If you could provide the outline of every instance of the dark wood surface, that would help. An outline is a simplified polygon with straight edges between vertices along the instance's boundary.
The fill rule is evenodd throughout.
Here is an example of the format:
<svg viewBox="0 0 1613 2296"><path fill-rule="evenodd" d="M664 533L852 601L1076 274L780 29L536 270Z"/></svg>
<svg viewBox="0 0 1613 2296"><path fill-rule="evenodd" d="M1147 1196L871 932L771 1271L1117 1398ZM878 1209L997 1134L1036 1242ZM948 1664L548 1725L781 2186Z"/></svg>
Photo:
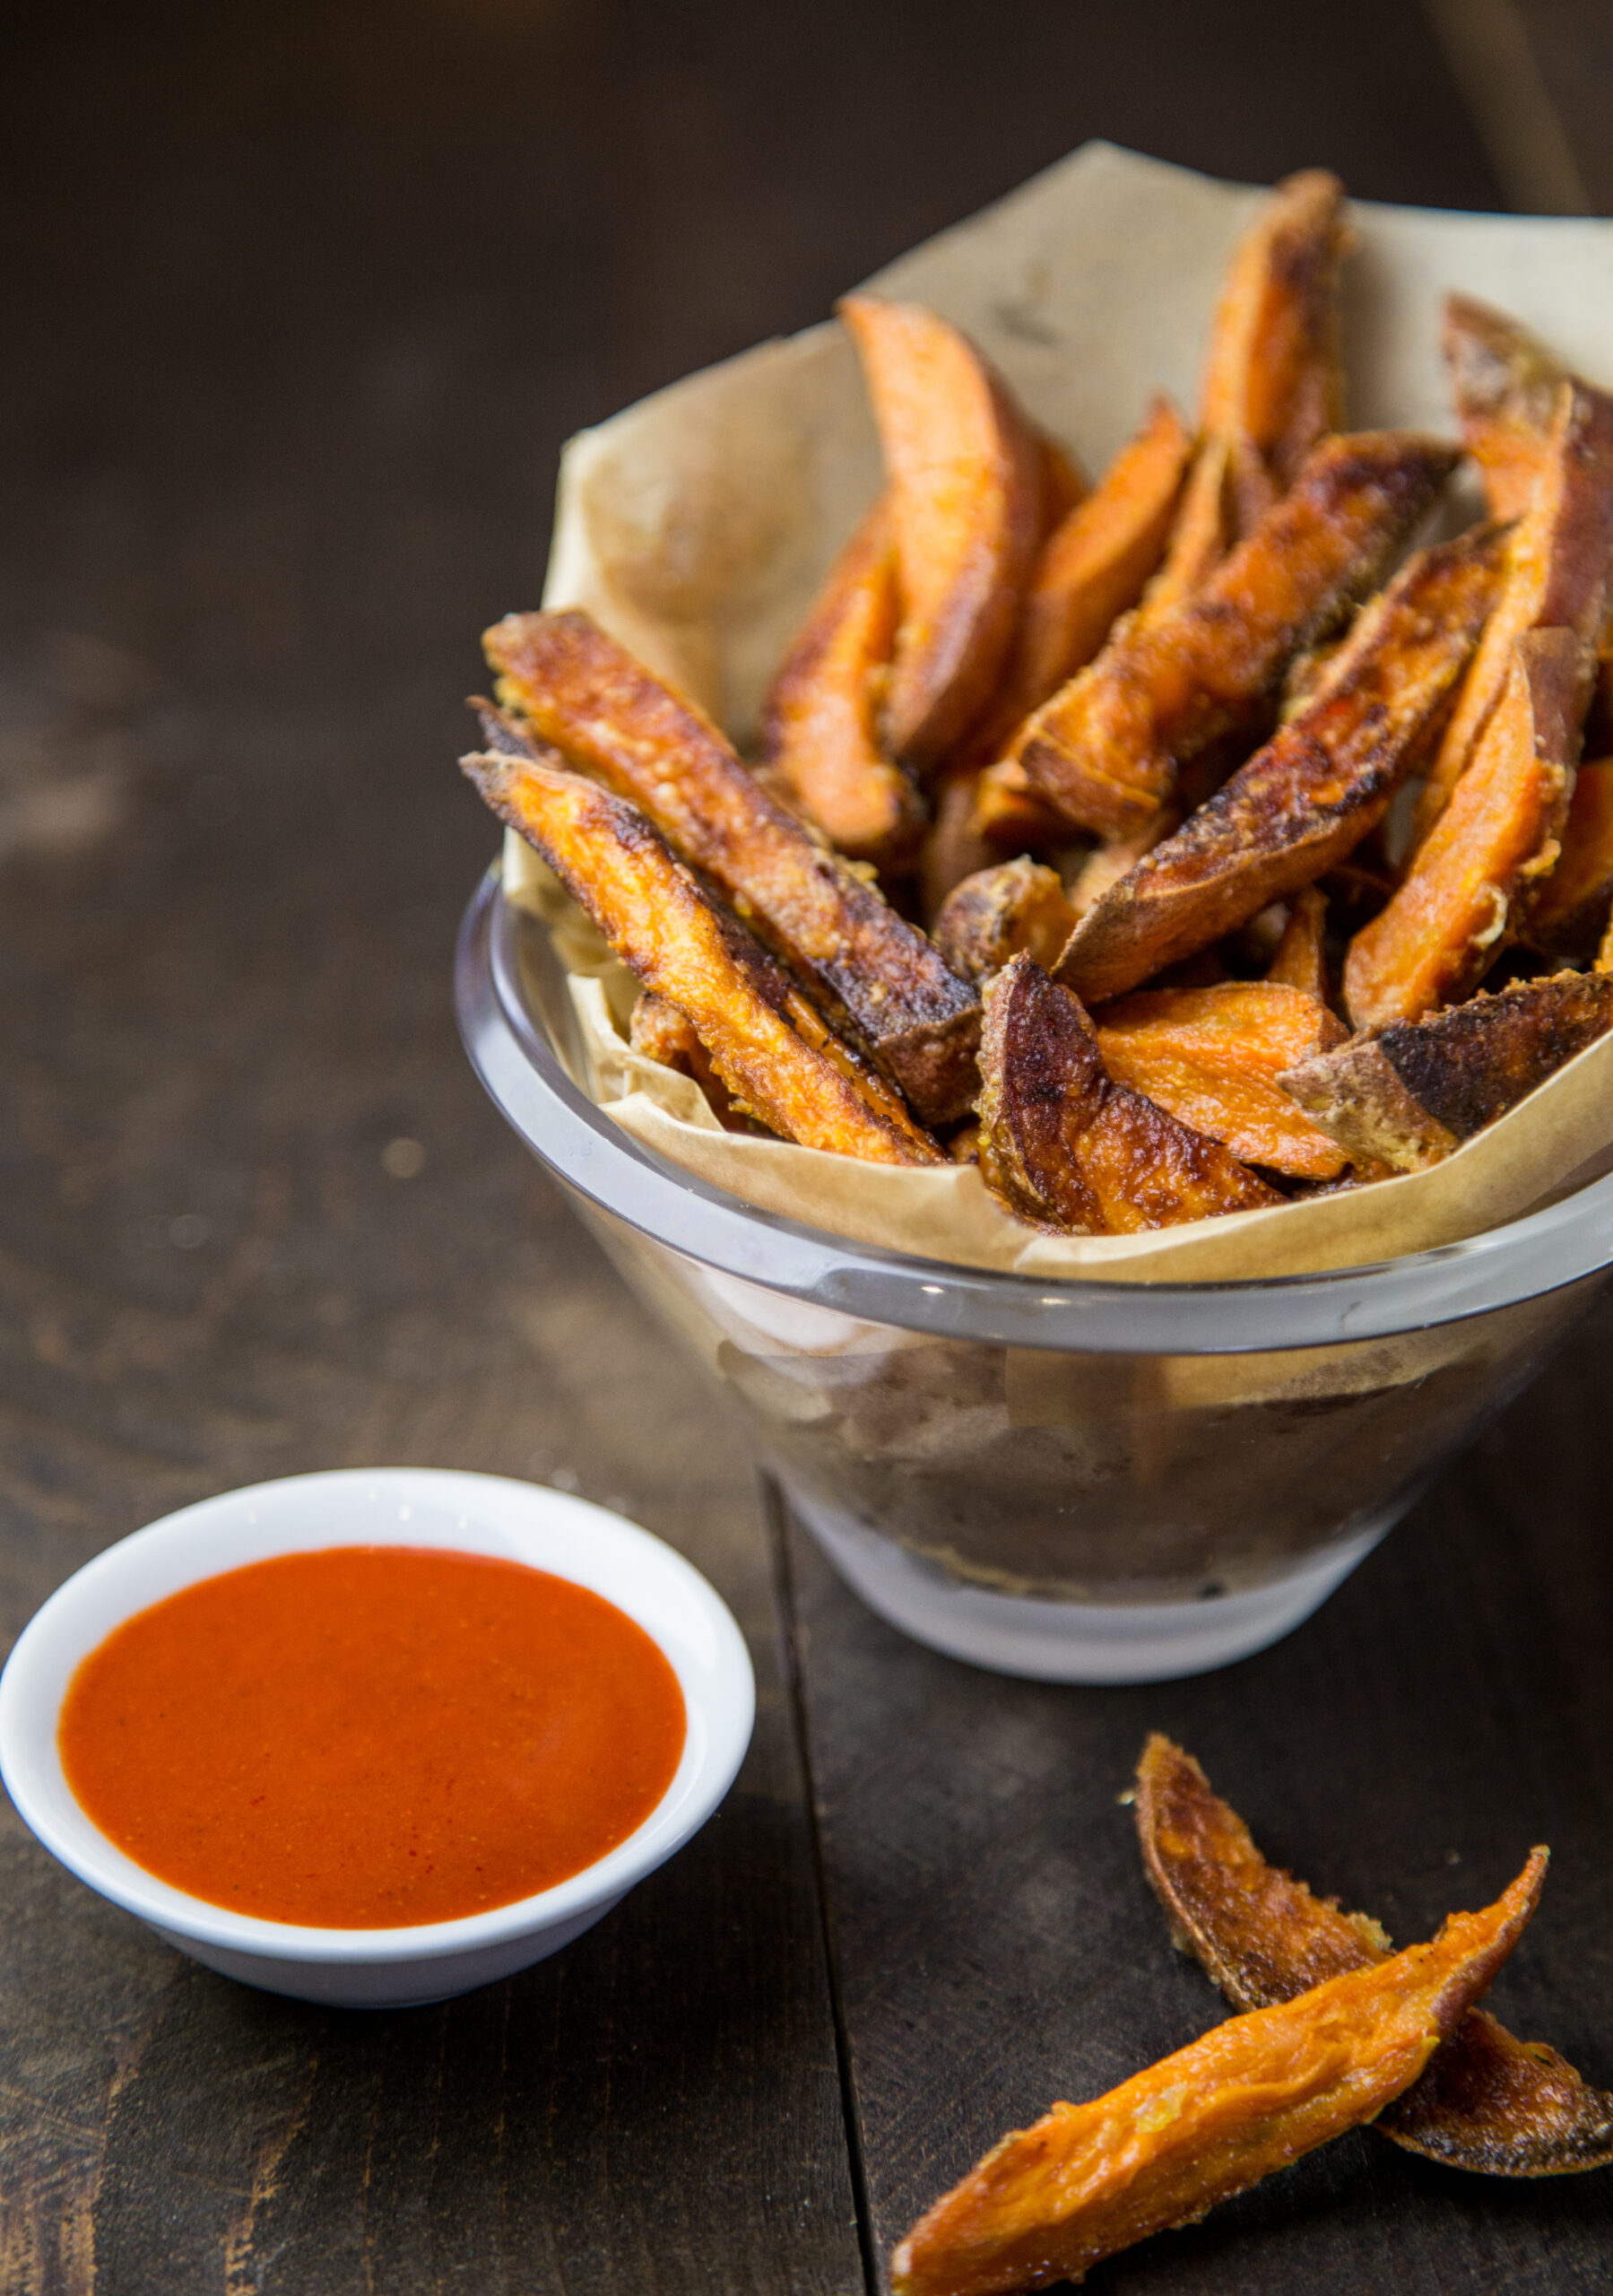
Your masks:
<svg viewBox="0 0 1613 2296"><path fill-rule="evenodd" d="M860 1610L785 1523L768 1524L736 1422L648 1323L478 1093L454 1041L447 976L455 918L493 840L451 767L481 624L538 594L556 452L566 432L688 369L820 315L837 290L1092 134L1250 179L1322 161L1365 194L1468 206L1525 203L1569 152L1588 200L1606 204L1607 13L1583 0L1485 0L1529 37L1546 147L1496 130L1495 61L1461 10L1045 0L412 0L107 9L61 0L14 14L0 92L0 1595L8 1634L90 1553L168 1508L256 1476L395 1460L533 1475L621 1507L685 1549L722 1587L752 1639L763 1693L756 1744L735 1795L691 1848L556 1961L448 2007L375 2018L320 2013L204 1974L69 1880L8 1814L0 1826L0 2296L416 2296L416 2292L862 2290L904 2222L1003 2126L1125 2072L1214 2013L1203 1981L1166 1951L1115 1801L1146 1726L1183 1735L1280 1855L1408 1935L1495 1886L1540 1835L1558 1851L1548 1905L1504 1991L1505 2012L1613 2081L1613 1988L1606 1921L1609 1564L1600 1432L1612 1325L1603 1320L1299 1637L1244 1667L1157 1692L1076 1692L996 1681L906 1646ZM1359 2136L1093 2280L1119 2289L1591 2288L1613 2280L1610 2181L1479 2189Z"/></svg>

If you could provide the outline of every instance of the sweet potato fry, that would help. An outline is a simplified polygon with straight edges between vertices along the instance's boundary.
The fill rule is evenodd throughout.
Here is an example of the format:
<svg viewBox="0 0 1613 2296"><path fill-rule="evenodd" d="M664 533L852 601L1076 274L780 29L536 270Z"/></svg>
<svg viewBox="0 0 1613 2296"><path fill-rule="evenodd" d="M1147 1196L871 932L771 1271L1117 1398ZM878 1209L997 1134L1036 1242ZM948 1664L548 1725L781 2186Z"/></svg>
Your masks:
<svg viewBox="0 0 1613 2296"><path fill-rule="evenodd" d="M1556 864L1573 781L1590 665L1586 647L1568 630L1528 632L1515 642L1509 682L1448 804L1386 906L1351 942L1342 978L1346 1006L1358 1031L1410 1019L1467 996L1505 946L1517 939L1531 898Z"/></svg>
<svg viewBox="0 0 1613 2296"><path fill-rule="evenodd" d="M907 2234L892 2258L893 2296L990 2296L1083 2275L1091 2266L1158 2231L1195 2221L1214 2205L1375 2114L1410 2085L1507 1959L1536 1907L1548 1857L1536 1849L1514 1883L1487 1910L1451 1915L1434 1942L1334 1978L1294 1999L1232 2019L1089 2104L1058 2103L1031 2129L1010 2134Z"/></svg>
<svg viewBox="0 0 1613 2296"><path fill-rule="evenodd" d="M1417 554L1365 613L1325 673L1314 698L1171 837L1149 852L1083 916L1055 970L1059 979L1095 1004L1132 987L1162 967L1207 947L1273 900L1296 892L1340 859L1380 820L1443 709L1482 629L1501 579L1505 538L1496 529L1479 529Z"/></svg>
<svg viewBox="0 0 1613 2296"><path fill-rule="evenodd" d="M1279 183L1231 260L1213 326L1201 398L1201 424L1206 434L1250 442L1281 490L1287 488L1319 439L1343 422L1342 373L1339 348L1338 277L1347 241L1341 184L1323 170L1306 170Z"/></svg>
<svg viewBox="0 0 1613 2296"><path fill-rule="evenodd" d="M913 856L925 823L926 809L910 774L880 753L876 726L880 690L894 647L897 621L896 556L889 506L882 497L861 523L840 555L773 682L763 715L762 753L801 812L846 855L897 870Z"/></svg>
<svg viewBox="0 0 1613 2296"><path fill-rule="evenodd" d="M1023 857L970 875L953 890L934 921L932 935L951 969L963 978L981 982L1002 969L1010 957L1023 950L1045 967L1055 959L1073 926L1073 915L1056 872Z"/></svg>
<svg viewBox="0 0 1613 2296"><path fill-rule="evenodd" d="M989 701L1008 655L1022 593L1043 529L1044 448L1000 378L959 332L921 306L854 294L837 307L862 361L884 456L898 559L900 617L884 711L883 743L889 753L923 770L936 764L958 744Z"/></svg>
<svg viewBox="0 0 1613 2296"><path fill-rule="evenodd" d="M629 1017L629 1041L635 1052L696 1082L719 1120L726 1129L745 1130L745 1119L735 1113L731 1094L716 1073L691 1023L680 1010L647 988L639 991Z"/></svg>
<svg viewBox="0 0 1613 2296"><path fill-rule="evenodd" d="M998 851L1010 854L1047 850L1071 839L1071 826L1033 791L1021 766L1005 760L984 768L974 779L970 831L974 836Z"/></svg>
<svg viewBox="0 0 1613 2296"><path fill-rule="evenodd" d="M1013 956L987 988L982 1053L981 1169L989 1187L1018 1213L1059 1233L1128 1233L1279 1203L1282 1197L1218 1144L1188 1127L1106 1073L1091 1022L1077 999L1054 985L1029 955Z"/></svg>
<svg viewBox="0 0 1613 2296"><path fill-rule="evenodd" d="M1393 1949L1376 1921L1315 1898L1304 1883L1267 1865L1238 1815L1212 1792L1199 1764L1169 1740L1155 1733L1146 1744L1137 1774L1135 1815L1145 1866L1181 1949L1191 1951L1235 2009L1246 2012L1289 2000L1330 1979L1386 1961ZM1557 2052L1544 2045L1521 2043L1486 2011L1470 2008L1412 2086L1384 2108L1372 2126L1401 2146L1461 2170L1514 2177L1547 2177L1613 2163L1613 2095L1590 2087Z"/></svg>
<svg viewBox="0 0 1613 2296"><path fill-rule="evenodd" d="M1452 292L1444 302L1443 347L1464 441L1479 466L1491 514L1499 520L1513 520L1530 509L1549 457L1549 439L1566 371L1548 348L1516 321L1469 296Z"/></svg>
<svg viewBox="0 0 1613 2296"><path fill-rule="evenodd" d="M1355 1159L1377 1158L1399 1170L1419 1170L1439 1161L1528 1096L1555 1071L1613 1027L1613 976L1568 972L1514 984L1493 995L1482 992L1461 1004L1362 1036L1286 1072L1279 1080L1283 1089Z"/></svg>
<svg viewBox="0 0 1613 2296"><path fill-rule="evenodd" d="M1613 758L1602 757L1579 765L1557 863L1524 921L1522 937L1528 946L1547 956L1575 960L1593 957L1613 909Z"/></svg>
<svg viewBox="0 0 1613 2296"><path fill-rule="evenodd" d="M1515 640L1531 629L1569 629L1589 650L1599 645L1613 599L1613 398L1572 378L1561 385L1545 464L1527 514L1512 531L1508 579L1458 695L1419 800L1415 826L1418 841L1427 839L1475 754L1479 741L1506 686Z"/></svg>
<svg viewBox="0 0 1613 2296"><path fill-rule="evenodd" d="M1025 717L1097 653L1116 617L1136 604L1161 557L1192 449L1192 438L1169 400L1157 396L1141 428L1106 472L1096 489L1066 517L1044 544L1031 574L1005 678L970 746L989 761L997 758Z"/></svg>
<svg viewBox="0 0 1613 2296"><path fill-rule="evenodd" d="M1331 439L1317 448L1290 491L1199 589L1166 613L1140 613L1123 622L1102 653L1027 721L1010 750L1031 780L1075 825L1113 838L1138 830L1171 793L1178 768L1222 735L1253 729L1292 653L1324 632L1355 598L1375 586L1393 550L1429 506L1453 464L1453 451L1441 442L1409 433L1381 432Z"/></svg>
<svg viewBox="0 0 1613 2296"><path fill-rule="evenodd" d="M1235 537L1236 523L1233 508L1233 445L1225 436L1214 435L1201 441L1194 451L1168 535L1163 562L1144 593L1140 612L1144 619L1157 619L1171 611L1201 587L1225 559Z"/></svg>
<svg viewBox="0 0 1613 2296"><path fill-rule="evenodd" d="M1186 1126L1228 1148L1241 1161L1299 1178L1329 1180L1343 1171L1348 1159L1336 1143L1309 1122L1275 1082L1279 1074L1343 1040L1346 1032L1326 1006L1299 988L1253 981L1229 981L1204 988L1167 988L1136 992L1100 1009L1096 1015L1099 1053L1111 1078L1132 1087Z"/></svg>
<svg viewBox="0 0 1613 2296"><path fill-rule="evenodd" d="M687 1017L728 1091L784 1139L887 1163L911 1165L941 1161L940 1149L911 1121L895 1092L831 1034L776 963L721 912L637 808L551 759L485 752L461 761L492 811L536 847L642 984Z"/></svg>
<svg viewBox="0 0 1613 2296"><path fill-rule="evenodd" d="M923 1122L940 1123L966 1113L976 1093L979 1010L975 993L949 971L929 940L890 909L880 894L770 798L703 714L662 683L581 612L512 615L485 634L484 645L499 678L500 698L566 757L642 808L682 857L706 873L767 941L796 967L904 1094Z"/></svg>
<svg viewBox="0 0 1613 2296"><path fill-rule="evenodd" d="M1327 996L1325 945L1326 896L1318 887L1301 888L1293 897L1290 909L1266 978L1270 983L1296 987L1323 1004Z"/></svg>

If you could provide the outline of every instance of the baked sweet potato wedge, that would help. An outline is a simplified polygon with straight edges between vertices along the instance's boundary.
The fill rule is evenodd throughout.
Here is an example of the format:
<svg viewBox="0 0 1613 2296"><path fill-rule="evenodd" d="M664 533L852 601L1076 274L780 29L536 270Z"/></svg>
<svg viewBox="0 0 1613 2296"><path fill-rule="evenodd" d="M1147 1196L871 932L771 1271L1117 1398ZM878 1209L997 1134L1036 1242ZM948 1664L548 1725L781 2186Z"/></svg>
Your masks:
<svg viewBox="0 0 1613 2296"><path fill-rule="evenodd" d="M1398 1170L1418 1170L1438 1161L1528 1096L1561 1066L1613 1027L1613 975L1568 972L1518 983L1411 1022L1392 1024L1299 1065L1279 1079L1283 1089L1355 1159L1376 1158Z"/></svg>
<svg viewBox="0 0 1613 2296"><path fill-rule="evenodd" d="M678 1009L650 990L640 989L629 1016L629 1041L635 1052L696 1082L724 1128L744 1131L747 1121L734 1110L732 1096L713 1066L690 1022Z"/></svg>
<svg viewBox="0 0 1613 2296"><path fill-rule="evenodd" d="M1330 664L1312 700L1168 839L1158 845L1084 913L1056 969L1056 977L1092 1004L1123 994L1164 966L1207 947L1274 900L1288 898L1341 859L1379 822L1444 709L1479 637L1503 578L1505 532L1478 529L1417 554L1365 613Z"/></svg>
<svg viewBox="0 0 1613 2296"><path fill-rule="evenodd" d="M1024 857L972 874L953 890L934 920L932 935L950 967L963 978L980 983L999 970L1012 956L1023 951L1045 967L1055 960L1073 925L1073 915L1056 871Z"/></svg>
<svg viewBox="0 0 1613 2296"><path fill-rule="evenodd" d="M882 714L886 752L922 770L932 767L956 748L989 701L1007 657L1027 578L1043 534L1044 445L990 365L958 331L922 306L853 294L837 306L861 360L881 442L896 545L900 608L894 657Z"/></svg>
<svg viewBox="0 0 1613 2296"><path fill-rule="evenodd" d="M638 809L551 758L524 758L492 752L467 756L461 763L495 814L535 846L641 984L685 1015L733 1099L785 1139L885 1163L914 1165L942 1161L940 1150L913 1122L890 1086L840 1044L774 961L707 896Z"/></svg>
<svg viewBox="0 0 1613 2296"><path fill-rule="evenodd" d="M1101 654L1025 722L1010 750L1034 784L1074 825L1109 838L1132 833L1171 795L1178 768L1221 736L1254 728L1291 656L1330 627L1356 598L1375 587L1392 552L1429 506L1454 462L1453 448L1412 433L1379 431L1331 439L1314 451L1289 491L1199 589L1166 613L1140 612L1123 622Z"/></svg>
<svg viewBox="0 0 1613 2296"><path fill-rule="evenodd" d="M1338 1144L1307 1120L1275 1080L1288 1068L1341 1042L1347 1032L1323 1004L1301 989L1263 981L1229 981L1208 987L1142 990L1102 1007L1095 1015L1100 1056L1111 1077L1132 1087L1186 1126L1228 1148L1240 1161L1298 1178L1326 1180L1343 1172L1348 1160Z"/></svg>
<svg viewBox="0 0 1613 2296"><path fill-rule="evenodd" d="M1201 441L1194 451L1170 529L1161 566L1145 591L1140 613L1152 620L1166 613L1197 591L1223 561L1236 537L1238 520L1232 506L1234 446L1224 435L1213 434Z"/></svg>
<svg viewBox="0 0 1613 2296"><path fill-rule="evenodd" d="M1154 1733L1138 1767L1134 1808L1144 1865L1179 1948L1192 1952L1235 2009L1245 2012L1288 2000L1332 1978L1384 1961L1393 1948L1375 1920L1314 1896L1305 1883L1268 1865L1236 1813L1214 1795L1198 1762L1166 1737ZM1613 2163L1613 2095L1589 2086L1557 2052L1542 2044L1520 2042L1487 2011L1470 2008L1413 2085L1385 2107L1372 2126L1398 2144L1452 2167L1494 2175L1539 2178Z"/></svg>
<svg viewBox="0 0 1613 2296"><path fill-rule="evenodd" d="M1218 1144L1196 1133L1106 1073L1092 1024L1077 999L1054 985L1028 955L1014 955L986 989L982 1063L980 1168L989 1187L1017 1213L1054 1233L1132 1233L1279 1203L1283 1199Z"/></svg>
<svg viewBox="0 0 1613 2296"><path fill-rule="evenodd" d="M1157 2231L1197 2221L1212 2206L1376 2114L1409 2086L1506 1961L1535 1909L1548 1857L1537 1849L1512 1886L1485 1911L1451 1915L1434 1942L1333 1978L1295 1998L1231 2019L1089 2104L1057 2103L1034 2127L1009 2135L907 2234L892 2258L893 2296L996 2296L1066 2278L1079 2281L1092 2266Z"/></svg>
<svg viewBox="0 0 1613 2296"><path fill-rule="evenodd" d="M1418 841L1427 838L1470 764L1507 682L1516 639L1534 629L1570 630L1592 656L1602 637L1613 596L1613 398L1572 378L1561 385L1543 467L1537 479L1530 509L1512 532L1508 579L1459 693L1419 800L1415 827Z"/></svg>
<svg viewBox="0 0 1613 2296"><path fill-rule="evenodd" d="M1576 961L1594 956L1613 909L1613 758L1603 757L1582 763L1576 772L1557 861L1524 919L1522 937L1528 946L1547 956Z"/></svg>
<svg viewBox="0 0 1613 2296"><path fill-rule="evenodd" d="M1552 352L1519 322L1470 296L1452 292L1444 300L1443 348L1464 442L1479 465L1491 513L1501 521L1521 517L1530 509L1549 456L1549 439L1566 371Z"/></svg>
<svg viewBox="0 0 1613 2296"><path fill-rule="evenodd" d="M1325 935L1327 896L1315 886L1303 888L1294 894L1278 945L1265 978L1270 983L1296 987L1320 1002L1327 1002Z"/></svg>
<svg viewBox="0 0 1613 2296"><path fill-rule="evenodd" d="M1037 555L1027 590L1005 677L979 731L970 742L989 764L1026 717L1098 652L1117 616L1135 604L1161 559L1192 451L1192 436L1169 400L1158 396L1136 436L1122 449L1095 488L1055 528Z"/></svg>
<svg viewBox="0 0 1613 2296"><path fill-rule="evenodd" d="M703 713L663 684L582 612L513 614L486 633L484 643L505 704L568 759L641 808L680 856L710 877L744 918L812 985L829 1010L901 1090L922 1122L941 1123L963 1115L973 1103L980 1016L976 993L950 972L931 943L887 905L880 893L770 797Z"/></svg>
<svg viewBox="0 0 1613 2296"><path fill-rule="evenodd" d="M1531 896L1554 869L1568 811L1590 665L1587 649L1573 631L1530 631L1516 640L1507 684L1447 805L1385 907L1351 941L1342 977L1345 1004L1358 1031L1411 1019L1466 996L1521 929Z"/></svg>
<svg viewBox="0 0 1613 2296"><path fill-rule="evenodd" d="M845 855L898 870L914 855L928 815L913 777L881 753L876 728L881 691L895 641L898 604L895 544L889 506L882 497L860 523L832 570L774 679L763 713L762 753L798 809Z"/></svg>
<svg viewBox="0 0 1613 2296"><path fill-rule="evenodd" d="M970 833L997 851L1011 854L1045 851L1071 839L1070 826L1031 787L1022 767L1010 761L1001 761L982 769L974 779Z"/></svg>

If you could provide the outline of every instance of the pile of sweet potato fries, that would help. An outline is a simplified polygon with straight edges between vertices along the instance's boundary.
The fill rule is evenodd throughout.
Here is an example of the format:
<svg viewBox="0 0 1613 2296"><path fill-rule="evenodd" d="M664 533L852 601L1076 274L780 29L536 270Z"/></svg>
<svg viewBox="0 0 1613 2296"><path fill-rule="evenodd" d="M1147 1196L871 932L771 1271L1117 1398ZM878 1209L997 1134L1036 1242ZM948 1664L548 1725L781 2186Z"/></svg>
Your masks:
<svg viewBox="0 0 1613 2296"><path fill-rule="evenodd" d="M1462 439L1487 493L1487 520L1410 552L1462 457L1456 443L1407 431L1345 431L1337 283L1349 239L1340 185L1317 170L1280 184L1234 255L1213 324L1195 428L1162 397L1096 484L1030 418L966 337L923 307L854 295L840 309L861 360L884 454L884 489L846 544L773 682L755 761L580 612L513 614L486 634L499 702L481 706L487 747L463 761L492 808L541 852L642 985L631 1033L637 1050L698 1080L724 1125L898 1165L976 1159L988 1187L1017 1215L1055 1234L1150 1230L1425 1168L1498 1118L1613 1023L1613 403L1508 318L1453 295L1444 343Z"/></svg>
<svg viewBox="0 0 1613 2296"><path fill-rule="evenodd" d="M1522 2042L1475 2003L1516 1944L1539 1900L1548 1852L1536 1848L1513 1885L1485 1912L1452 1915L1434 1942L1397 1952L1370 1916L1345 1913L1263 1859L1237 1814L1215 1796L1197 1762L1159 1735L1145 1746L1133 1797L1143 1862L1180 1947L1194 1955L1239 2013L1092 2103L1055 2105L1030 2129L1008 2135L898 2246L890 2278L895 2296L997 2296L1082 2276L1092 2265L1156 2231L1184 2224L1324 2142L1366 2121L1394 2144L1456 2169L1517 2178L1556 2175L1613 2163L1613 2096L1591 2087L1548 2045Z"/></svg>

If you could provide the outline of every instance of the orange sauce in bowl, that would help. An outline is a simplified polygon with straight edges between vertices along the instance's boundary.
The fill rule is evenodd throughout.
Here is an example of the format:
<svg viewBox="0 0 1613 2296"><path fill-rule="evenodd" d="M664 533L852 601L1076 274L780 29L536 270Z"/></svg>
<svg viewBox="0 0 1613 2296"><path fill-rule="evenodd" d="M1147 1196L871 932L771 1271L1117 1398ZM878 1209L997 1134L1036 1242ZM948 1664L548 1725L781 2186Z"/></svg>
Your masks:
<svg viewBox="0 0 1613 2296"><path fill-rule="evenodd" d="M393 1927L450 1920L522 1900L586 1868L634 1832L661 1801L679 1765L688 1723L674 1669L651 1637L610 1601L560 1577L494 1557L419 1547L355 1546L284 1554L194 1583L121 1623L78 1665L60 1711L57 1744L69 1787L97 1828L152 1874L210 1903L270 1920L331 1927Z"/></svg>

